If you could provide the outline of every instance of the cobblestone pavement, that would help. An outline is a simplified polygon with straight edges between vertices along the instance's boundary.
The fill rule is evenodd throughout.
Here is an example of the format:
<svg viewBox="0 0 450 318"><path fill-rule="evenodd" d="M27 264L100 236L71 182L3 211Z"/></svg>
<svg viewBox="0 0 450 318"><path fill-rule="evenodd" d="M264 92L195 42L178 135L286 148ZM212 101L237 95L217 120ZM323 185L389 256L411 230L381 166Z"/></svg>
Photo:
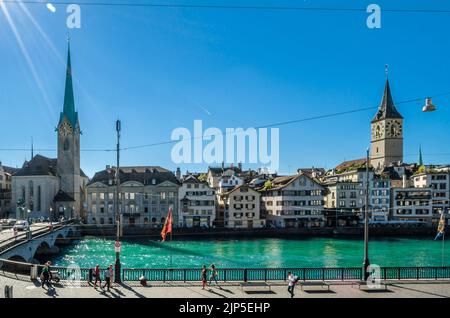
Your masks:
<svg viewBox="0 0 450 318"><path fill-rule="evenodd" d="M279 282L275 282L269 287L247 287L243 289L236 283L221 284L221 288L214 286L202 290L200 284L170 283L152 283L145 287L135 283L129 283L113 286L109 292L99 289L95 289L86 282L82 282L80 286L73 286L66 282L59 284L54 284L53 288L42 288L38 281L30 281L29 277L7 276L0 275L0 298L4 298L4 285L13 285L13 298L284 298L288 297L287 287ZM352 286L350 282L331 282L330 291L321 286L306 286L302 292L300 286L296 286L295 298L395 298L416 297L427 298L432 297L436 298L450 297L450 281L393 282L388 286L388 290L370 290L366 287L361 290L356 285Z"/></svg>

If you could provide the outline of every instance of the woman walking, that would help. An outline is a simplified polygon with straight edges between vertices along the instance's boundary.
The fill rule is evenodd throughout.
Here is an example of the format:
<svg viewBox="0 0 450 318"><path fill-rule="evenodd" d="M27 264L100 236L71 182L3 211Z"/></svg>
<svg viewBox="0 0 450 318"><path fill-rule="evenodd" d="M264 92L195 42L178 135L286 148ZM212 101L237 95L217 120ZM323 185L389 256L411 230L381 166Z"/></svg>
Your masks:
<svg viewBox="0 0 450 318"><path fill-rule="evenodd" d="M95 290L97 287L97 282L99 282L99 287L102 288L101 282L100 271L99 265L97 264L94 270L94 278L95 276L94 285Z"/></svg>

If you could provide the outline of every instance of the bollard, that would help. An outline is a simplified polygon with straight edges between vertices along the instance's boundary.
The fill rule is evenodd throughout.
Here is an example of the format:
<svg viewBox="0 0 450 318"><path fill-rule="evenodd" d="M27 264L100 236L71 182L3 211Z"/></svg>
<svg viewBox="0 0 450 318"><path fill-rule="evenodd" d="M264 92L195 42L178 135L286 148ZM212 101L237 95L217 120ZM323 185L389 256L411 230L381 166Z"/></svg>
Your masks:
<svg viewBox="0 0 450 318"><path fill-rule="evenodd" d="M30 279L32 280L36 280L38 275L36 274L38 273L37 266L34 264L32 264L30 268Z"/></svg>

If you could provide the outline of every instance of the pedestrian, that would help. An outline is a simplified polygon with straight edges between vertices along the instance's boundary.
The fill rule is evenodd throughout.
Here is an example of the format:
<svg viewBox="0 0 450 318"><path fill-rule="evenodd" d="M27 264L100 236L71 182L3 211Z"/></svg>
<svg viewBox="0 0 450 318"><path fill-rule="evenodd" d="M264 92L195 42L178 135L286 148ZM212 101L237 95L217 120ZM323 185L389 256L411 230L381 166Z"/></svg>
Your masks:
<svg viewBox="0 0 450 318"><path fill-rule="evenodd" d="M42 284L41 286L43 289L46 284L49 289L51 286L50 281L51 277L50 266L50 262L46 262L43 267L41 274L41 280Z"/></svg>
<svg viewBox="0 0 450 318"><path fill-rule="evenodd" d="M205 289L207 282L207 270L206 265L203 265L201 273L202 289L203 290Z"/></svg>
<svg viewBox="0 0 450 318"><path fill-rule="evenodd" d="M292 299L294 296L294 290L295 286L297 283L299 279L298 276L293 275L291 272L288 272L288 289L287 289L291 296Z"/></svg>
<svg viewBox="0 0 450 318"><path fill-rule="evenodd" d="M103 287L103 290L107 285L107 290L109 293L111 284L111 279L113 272L112 265L109 265L109 266L105 271L104 273L105 283Z"/></svg>
<svg viewBox="0 0 450 318"><path fill-rule="evenodd" d="M94 287L96 290L97 286L97 282L99 282L100 289L102 287L101 283L100 270L99 265L97 264L94 270L94 276L95 280L94 281Z"/></svg>
<svg viewBox="0 0 450 318"><path fill-rule="evenodd" d="M221 287L219 285L217 277L218 277L218 273L217 269L214 264L211 264L210 269L211 269L211 273L209 283L210 287L213 279L214 280L217 286L221 289Z"/></svg>

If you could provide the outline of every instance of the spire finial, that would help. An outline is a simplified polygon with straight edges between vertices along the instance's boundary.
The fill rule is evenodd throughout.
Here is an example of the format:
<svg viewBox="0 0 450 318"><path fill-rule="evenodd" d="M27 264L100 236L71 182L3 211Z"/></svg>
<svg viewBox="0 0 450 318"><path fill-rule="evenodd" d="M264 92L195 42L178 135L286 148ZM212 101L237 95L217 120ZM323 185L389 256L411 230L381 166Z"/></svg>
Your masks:
<svg viewBox="0 0 450 318"><path fill-rule="evenodd" d="M385 73L386 79L388 79L389 67L389 65L387 64L385 64Z"/></svg>
<svg viewBox="0 0 450 318"><path fill-rule="evenodd" d="M34 156L34 149L33 140L33 136L31 136L31 160Z"/></svg>

